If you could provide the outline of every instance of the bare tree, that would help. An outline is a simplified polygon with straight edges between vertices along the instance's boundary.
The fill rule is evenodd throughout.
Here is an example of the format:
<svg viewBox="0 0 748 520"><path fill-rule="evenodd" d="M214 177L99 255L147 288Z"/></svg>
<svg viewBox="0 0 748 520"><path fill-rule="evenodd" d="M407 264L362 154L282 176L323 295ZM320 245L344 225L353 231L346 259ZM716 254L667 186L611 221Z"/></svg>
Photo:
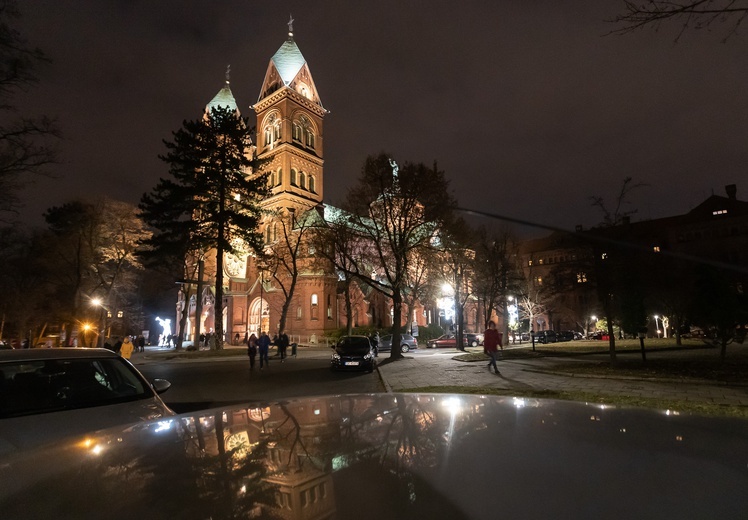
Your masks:
<svg viewBox="0 0 748 520"><path fill-rule="evenodd" d="M357 236L366 246L363 256L349 257L352 266L350 273L386 296L393 302L392 322L393 345L400 345L400 330L402 322L402 309L411 271L417 265L418 259L423 252L434 247L438 229L449 219L455 204L448 192L448 185L443 171L420 164L406 163L400 167L385 154L367 158L358 184L351 189L347 198L347 208L350 213L350 224ZM392 348L391 358L396 359L402 356L400 349Z"/></svg>
<svg viewBox="0 0 748 520"><path fill-rule="evenodd" d="M38 81L34 71L39 65L48 61L40 49L29 47L25 39L11 26L20 17L15 0L1 0L0 5L0 193L4 194L0 202L0 212L16 212L20 204L17 194L18 189L30 180L27 174L39 174L44 172L44 167L56 161L57 156L56 143L51 142L50 138L55 139L59 137L59 131L54 122L48 117L16 116L19 110L14 101L14 96L36 85ZM29 112L23 109L24 114Z"/></svg>
<svg viewBox="0 0 748 520"><path fill-rule="evenodd" d="M311 268L312 264L310 248L314 251L314 242L312 235L315 229L315 219L311 209L307 205L298 207L282 208L276 211L266 226L270 227L270 244L265 248L264 259L265 265L276 286L281 290L283 297L281 308L279 326L279 332L285 330L288 312L294 297L299 277L303 270Z"/></svg>
<svg viewBox="0 0 748 520"><path fill-rule="evenodd" d="M624 0L624 7L623 12L611 21L622 26L611 33L629 33L641 28L650 27L658 29L662 23L671 22L680 24L680 30L676 38L676 42L687 29L705 29L717 24L731 24L725 39L735 33L748 14L748 3L744 0L694 0L682 1L660 0Z"/></svg>

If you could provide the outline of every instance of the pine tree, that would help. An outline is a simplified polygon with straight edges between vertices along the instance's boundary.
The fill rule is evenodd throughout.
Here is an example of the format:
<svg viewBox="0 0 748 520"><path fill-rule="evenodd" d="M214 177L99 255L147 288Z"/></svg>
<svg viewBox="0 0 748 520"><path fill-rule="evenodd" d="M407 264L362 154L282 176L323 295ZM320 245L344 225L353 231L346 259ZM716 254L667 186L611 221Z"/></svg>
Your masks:
<svg viewBox="0 0 748 520"><path fill-rule="evenodd" d="M168 258L186 254L195 258L201 258L210 251L215 251L216 265L214 320L219 349L223 346L222 306L223 296L223 259L225 253L262 256L262 236L258 229L262 214L260 202L268 196L267 174L260 171L262 163L254 157L249 122L230 108L213 107L208 115L198 120L184 122L182 128L173 133L173 141L163 141L169 152L159 157L169 165L170 179L161 179L151 193L143 196L139 205L141 216L154 230L154 236L143 244L149 249L149 256Z"/></svg>

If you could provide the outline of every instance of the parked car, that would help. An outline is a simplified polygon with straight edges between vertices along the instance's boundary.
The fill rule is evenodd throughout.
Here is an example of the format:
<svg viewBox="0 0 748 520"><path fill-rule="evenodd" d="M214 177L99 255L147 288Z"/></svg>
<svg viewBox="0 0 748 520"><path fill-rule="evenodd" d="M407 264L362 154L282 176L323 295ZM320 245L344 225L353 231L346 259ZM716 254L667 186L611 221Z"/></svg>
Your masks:
<svg viewBox="0 0 748 520"><path fill-rule="evenodd" d="M567 330L565 331L558 331L556 334L556 341L559 342L573 341L575 339L575 333L572 331Z"/></svg>
<svg viewBox="0 0 748 520"><path fill-rule="evenodd" d="M318 518L412 520L524 518L689 519L744 518L748 507L748 473L744 456L748 421L736 418L707 417L593 403L485 395L373 393L307 397L239 404L177 416L178 428L165 429L158 421L92 433L85 443L60 442L43 450L31 450L0 461L0 500L3 520L54 519L106 520L224 518ZM385 499L370 499L370 490L391 494ZM697 499L684 499L684 492L698 494ZM513 478L497 478L497 469ZM424 452L405 453L414 446Z"/></svg>
<svg viewBox="0 0 748 520"><path fill-rule="evenodd" d="M0 453L16 449L36 446L61 439L67 436L83 434L95 430L175 415L157 395L169 389L170 382L158 378L151 384L126 360L106 349L62 348L7 350L0 351Z"/></svg>
<svg viewBox="0 0 748 520"><path fill-rule="evenodd" d="M537 343L541 343L545 344L550 343L555 343L557 340L556 332L552 330L546 330L542 331L535 332L535 340Z"/></svg>
<svg viewBox="0 0 748 520"><path fill-rule="evenodd" d="M405 353L412 349L418 349L417 340L412 335L406 334L400 334L400 341L401 344L400 349L402 353ZM391 351L392 345L392 334L380 337L379 346L375 349L378 351Z"/></svg>
<svg viewBox="0 0 748 520"><path fill-rule="evenodd" d="M476 347L484 343L484 333L466 333L467 340L468 344L472 347Z"/></svg>
<svg viewBox="0 0 748 520"><path fill-rule="evenodd" d="M427 341L427 348L457 348L457 341L456 336L450 334L446 334L434 339ZM463 334L463 348L468 346L467 336Z"/></svg>
<svg viewBox="0 0 748 520"><path fill-rule="evenodd" d="M335 351L332 355L331 360L331 370L345 369L373 371L375 366L375 351L369 339L365 336L343 336L334 347Z"/></svg>

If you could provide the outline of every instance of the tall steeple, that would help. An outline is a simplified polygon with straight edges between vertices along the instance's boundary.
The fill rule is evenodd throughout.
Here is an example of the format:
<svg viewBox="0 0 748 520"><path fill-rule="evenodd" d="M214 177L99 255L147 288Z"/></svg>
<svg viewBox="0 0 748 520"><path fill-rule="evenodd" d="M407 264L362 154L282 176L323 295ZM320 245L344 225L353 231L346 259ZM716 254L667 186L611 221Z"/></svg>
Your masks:
<svg viewBox="0 0 748 520"><path fill-rule="evenodd" d="M253 107L257 115L257 148L260 158L270 159L270 179L274 194L267 200L267 206L311 206L322 202L323 191L323 119L327 112L322 104L307 62L294 39L293 20L289 17L287 38L270 60L257 105Z"/></svg>
<svg viewBox="0 0 748 520"><path fill-rule="evenodd" d="M225 75L225 84L214 97L206 106L205 110L207 115L210 113L211 109L218 106L231 108L239 114L238 106L236 101L230 88L230 66L228 64Z"/></svg>

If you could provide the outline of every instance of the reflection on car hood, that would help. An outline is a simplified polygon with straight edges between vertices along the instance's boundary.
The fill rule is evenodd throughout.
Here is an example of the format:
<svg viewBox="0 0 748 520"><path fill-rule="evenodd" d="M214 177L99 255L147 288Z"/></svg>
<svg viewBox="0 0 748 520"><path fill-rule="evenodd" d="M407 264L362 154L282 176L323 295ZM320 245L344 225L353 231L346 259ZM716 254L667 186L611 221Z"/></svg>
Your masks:
<svg viewBox="0 0 748 520"><path fill-rule="evenodd" d="M54 447L21 452L0 461L0 510L5 518L250 518L421 518L438 519L497 518L738 518L748 512L747 421L724 419L710 419L635 409L614 409L591 404L480 396L376 394L299 399L275 404L242 406L199 412L61 441Z"/></svg>
<svg viewBox="0 0 748 520"><path fill-rule="evenodd" d="M73 435L80 435L118 425L146 421L175 414L156 396L122 403L16 417L0 419L0 456L16 450L33 448Z"/></svg>

